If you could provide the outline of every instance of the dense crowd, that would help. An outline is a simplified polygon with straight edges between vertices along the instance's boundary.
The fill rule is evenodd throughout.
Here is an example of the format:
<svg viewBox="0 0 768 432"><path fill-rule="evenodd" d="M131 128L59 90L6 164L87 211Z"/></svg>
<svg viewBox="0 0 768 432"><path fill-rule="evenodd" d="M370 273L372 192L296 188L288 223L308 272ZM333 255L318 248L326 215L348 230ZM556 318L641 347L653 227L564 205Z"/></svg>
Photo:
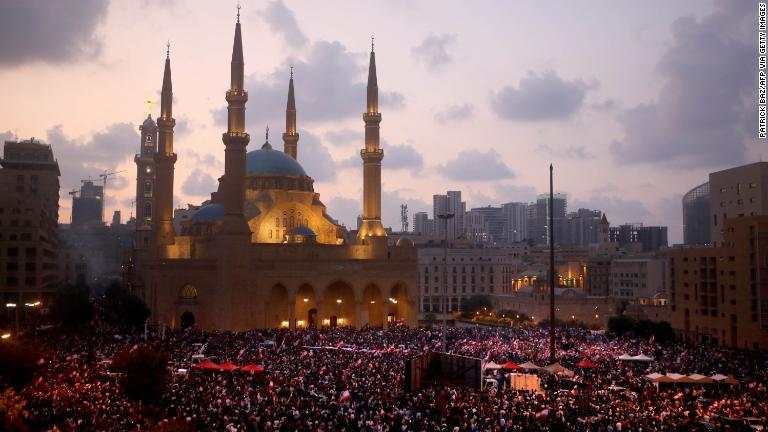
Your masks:
<svg viewBox="0 0 768 432"><path fill-rule="evenodd" d="M541 372L542 392L514 390L506 387L484 391L454 386L430 386L411 393L403 390L405 360L441 347L441 329L385 329L262 330L243 333L187 331L169 334L146 343L141 336L123 336L105 332L61 333L56 330L34 336L44 349L40 372L19 394L26 400L25 421L30 430L124 431L145 430L268 431L624 431L739 430L737 418L757 417L765 427L768 404L766 354L679 343L660 345L639 338L616 338L575 328L558 330L558 362L577 373L572 379ZM548 332L542 329L452 328L448 330L448 352L500 362L529 362L548 364ZM125 396L109 363L118 351L149 343L170 353L171 376L159 403L145 404ZM743 381L738 385L654 385L643 376L651 372L669 372L731 375ZM219 362L264 365L264 373L210 371L191 368L194 357L202 357ZM656 360L649 363L620 362L617 357L623 353L652 355ZM585 371L574 365L586 357L598 366Z"/></svg>

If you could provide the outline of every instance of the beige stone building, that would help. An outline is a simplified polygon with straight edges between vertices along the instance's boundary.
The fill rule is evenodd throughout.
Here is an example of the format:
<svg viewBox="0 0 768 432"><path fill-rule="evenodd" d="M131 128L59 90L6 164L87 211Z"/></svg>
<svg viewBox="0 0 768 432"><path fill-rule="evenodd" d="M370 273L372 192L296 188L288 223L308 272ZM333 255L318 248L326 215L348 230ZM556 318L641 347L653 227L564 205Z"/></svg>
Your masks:
<svg viewBox="0 0 768 432"><path fill-rule="evenodd" d="M8 303L23 310L24 304L42 301L60 287L61 275L57 231L59 204L59 167L50 146L31 139L22 142L5 141L0 173L0 292L3 310Z"/></svg>
<svg viewBox="0 0 768 432"><path fill-rule="evenodd" d="M746 216L725 219L723 238L717 247L674 248L667 250L670 277L669 290L671 306L670 323L679 335L687 340L752 349L768 349L768 216Z"/></svg>
<svg viewBox="0 0 768 432"><path fill-rule="evenodd" d="M146 138L142 143L142 154L137 157L138 179L152 188L137 187L138 199L150 204L151 209L142 213L143 225L137 229L136 251L129 266L132 288L142 295L152 310L152 320L176 328L194 325L207 329L243 330L262 327L379 326L398 320L415 326L418 296L416 250L407 238L389 246L381 220L381 163L385 153L379 146L378 91L374 51L370 53L364 147L360 154L363 162L363 216L356 244L346 244L340 225L328 214L313 181L300 164L293 73L289 81L283 151L274 149L268 138L257 150L246 151L251 137L245 130L245 106L249 96L243 86L244 67L241 28L238 18L233 45L230 87L225 96L228 103L228 127L223 136L226 169L210 202L181 224L180 233L173 229L173 169L177 156L173 149L173 127L170 58L166 58L161 101L161 112L157 120L157 146L146 150ZM146 123L143 130L155 132L152 124ZM148 165L155 175L146 177Z"/></svg>
<svg viewBox="0 0 768 432"><path fill-rule="evenodd" d="M713 246L721 246L723 241L725 224L728 219L749 216L768 214L768 162L759 162L715 172L709 174L709 181L710 234Z"/></svg>

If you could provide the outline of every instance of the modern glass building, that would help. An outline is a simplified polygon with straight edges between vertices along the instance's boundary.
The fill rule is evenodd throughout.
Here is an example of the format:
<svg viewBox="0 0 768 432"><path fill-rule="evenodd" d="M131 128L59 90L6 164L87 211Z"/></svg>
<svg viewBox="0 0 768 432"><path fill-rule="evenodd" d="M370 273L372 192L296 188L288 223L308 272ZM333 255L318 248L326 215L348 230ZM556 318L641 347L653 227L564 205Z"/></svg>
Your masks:
<svg viewBox="0 0 768 432"><path fill-rule="evenodd" d="M688 192L682 197L683 219L684 241L685 245L706 245L711 244L710 225L710 184L708 182L695 187Z"/></svg>

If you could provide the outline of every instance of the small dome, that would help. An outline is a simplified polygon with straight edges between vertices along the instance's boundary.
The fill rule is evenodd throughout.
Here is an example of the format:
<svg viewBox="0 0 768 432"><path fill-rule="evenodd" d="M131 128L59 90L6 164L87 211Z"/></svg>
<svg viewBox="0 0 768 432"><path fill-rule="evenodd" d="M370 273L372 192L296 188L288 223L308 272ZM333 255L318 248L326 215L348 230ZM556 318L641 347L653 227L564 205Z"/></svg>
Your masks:
<svg viewBox="0 0 768 432"><path fill-rule="evenodd" d="M300 226L291 229L291 234L293 235L308 236L316 236L316 235L313 230L308 227L304 226Z"/></svg>
<svg viewBox="0 0 768 432"><path fill-rule="evenodd" d="M142 124L142 127L145 128L156 128L156 124L154 120L151 117L151 113L144 121Z"/></svg>
<svg viewBox="0 0 768 432"><path fill-rule="evenodd" d="M264 145L261 149L248 152L246 156L246 170L248 176L279 176L302 177L308 177L301 165L289 155L281 151L272 149L271 146Z"/></svg>
<svg viewBox="0 0 768 432"><path fill-rule="evenodd" d="M219 204L208 204L196 212L190 219L194 222L207 222L222 221L224 217L223 205Z"/></svg>
<svg viewBox="0 0 768 432"><path fill-rule="evenodd" d="M406 237L400 237L396 242L396 247L413 247L414 243L410 238Z"/></svg>

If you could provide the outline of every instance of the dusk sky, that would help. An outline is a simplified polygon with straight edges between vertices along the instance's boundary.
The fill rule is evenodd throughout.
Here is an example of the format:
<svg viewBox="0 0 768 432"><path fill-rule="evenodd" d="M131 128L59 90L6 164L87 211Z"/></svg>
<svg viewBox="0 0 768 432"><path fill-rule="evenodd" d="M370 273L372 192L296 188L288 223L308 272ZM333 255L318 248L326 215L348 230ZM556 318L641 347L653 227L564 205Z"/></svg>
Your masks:
<svg viewBox="0 0 768 432"><path fill-rule="evenodd" d="M368 52L374 34L382 117L384 225L399 229L399 204L408 203L410 212L431 211L432 194L461 189L470 207L531 200L548 190L548 164L555 165L555 190L567 193L569 211L583 207L605 211L611 223L638 222L670 226L669 243L682 242L681 196L706 180L709 172L768 158L768 146L757 140L757 4L752 1L602 1L575 2L443 1L242 1L241 15L248 100L246 117L253 150L263 145L265 125L271 125L270 143L281 149L290 64L294 65L299 131L298 156L332 216L353 228L361 206L363 123ZM61 167L60 222L69 222L71 201L67 192L104 170L125 171L108 183L107 215L121 208L125 219L131 212L136 170L133 157L139 148L138 126L147 115L146 99L158 101L168 40L173 74L176 164L175 191L177 205L203 202L215 188L223 166L226 101L236 9L236 1L100 1L0 0L0 138L35 138L51 144Z"/></svg>

